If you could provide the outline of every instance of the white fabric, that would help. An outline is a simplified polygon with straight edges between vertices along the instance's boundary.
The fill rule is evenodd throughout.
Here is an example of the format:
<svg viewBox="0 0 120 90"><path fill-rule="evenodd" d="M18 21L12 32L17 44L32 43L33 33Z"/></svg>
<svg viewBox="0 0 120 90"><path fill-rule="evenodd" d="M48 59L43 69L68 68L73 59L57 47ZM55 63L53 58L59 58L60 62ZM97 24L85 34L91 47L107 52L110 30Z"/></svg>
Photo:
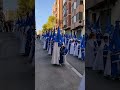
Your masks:
<svg viewBox="0 0 120 90"><path fill-rule="evenodd" d="M79 44L77 43L76 47L75 45L74 56L78 56L78 48Z"/></svg>
<svg viewBox="0 0 120 90"><path fill-rule="evenodd" d="M51 55L51 43L50 41L49 51L48 49L48 54Z"/></svg>
<svg viewBox="0 0 120 90"><path fill-rule="evenodd" d="M81 52L81 46L80 48L78 58L81 58L82 57Z"/></svg>
<svg viewBox="0 0 120 90"><path fill-rule="evenodd" d="M93 64L93 70L104 70L103 57L103 42L100 47L98 49L97 54L95 60Z"/></svg>
<svg viewBox="0 0 120 90"><path fill-rule="evenodd" d="M55 41L53 48L53 52L52 57L51 64L58 64L59 65L60 52L60 47L58 47L58 43L56 42Z"/></svg>
<svg viewBox="0 0 120 90"><path fill-rule="evenodd" d="M66 55L64 55L63 58L64 62L63 60L63 64L66 64L67 60L66 62Z"/></svg>
<svg viewBox="0 0 120 90"><path fill-rule="evenodd" d="M46 48L46 40L44 40L43 50L44 49Z"/></svg>
<svg viewBox="0 0 120 90"><path fill-rule="evenodd" d="M86 46L86 56L85 57L86 67L92 67L93 66L94 58L95 60L94 51L94 43L93 45L94 41L92 40L88 40Z"/></svg>
<svg viewBox="0 0 120 90"><path fill-rule="evenodd" d="M69 46L70 40L68 40L67 49L69 49Z"/></svg>
<svg viewBox="0 0 120 90"><path fill-rule="evenodd" d="M109 51L107 58L106 64L104 72L104 76L109 75L111 76L111 60L110 53Z"/></svg>
<svg viewBox="0 0 120 90"><path fill-rule="evenodd" d="M74 42L72 42L70 48L70 54L72 54L73 56L74 52Z"/></svg>

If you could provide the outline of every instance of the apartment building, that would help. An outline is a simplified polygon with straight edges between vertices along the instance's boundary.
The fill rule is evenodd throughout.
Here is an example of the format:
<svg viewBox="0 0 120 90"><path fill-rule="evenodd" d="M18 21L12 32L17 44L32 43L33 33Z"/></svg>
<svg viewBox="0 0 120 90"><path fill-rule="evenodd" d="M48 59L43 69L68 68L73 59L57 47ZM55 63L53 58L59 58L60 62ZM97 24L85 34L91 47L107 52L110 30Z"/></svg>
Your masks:
<svg viewBox="0 0 120 90"><path fill-rule="evenodd" d="M86 19L88 19L91 24L94 24L98 19L99 18L100 18L99 21L101 28L101 29L104 34L106 27L106 26L108 19L108 17L112 25L114 25L116 20L119 20L120 22L120 11L119 13L120 7L120 0L86 0Z"/></svg>
<svg viewBox="0 0 120 90"><path fill-rule="evenodd" d="M55 1L52 8L52 15L56 17L57 18L55 27L57 28L59 26L62 31L63 27L63 0L55 0Z"/></svg>
<svg viewBox="0 0 120 90"><path fill-rule="evenodd" d="M85 6L85 0L71 0L71 32L72 34L76 34L78 38L80 35L84 35L85 33L85 22L84 24L85 18L85 14L84 10Z"/></svg>
<svg viewBox="0 0 120 90"><path fill-rule="evenodd" d="M71 32L71 0L63 0L63 29L64 29L66 33L70 34Z"/></svg>

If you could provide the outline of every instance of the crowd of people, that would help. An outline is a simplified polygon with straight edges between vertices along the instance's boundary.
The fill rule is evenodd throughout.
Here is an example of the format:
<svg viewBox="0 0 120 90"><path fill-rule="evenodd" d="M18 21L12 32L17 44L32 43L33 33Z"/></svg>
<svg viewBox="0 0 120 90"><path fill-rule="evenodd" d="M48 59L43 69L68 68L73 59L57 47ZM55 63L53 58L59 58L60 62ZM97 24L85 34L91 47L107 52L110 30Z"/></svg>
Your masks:
<svg viewBox="0 0 120 90"><path fill-rule="evenodd" d="M52 30L46 31L48 32L43 33L42 38L43 44L44 42L43 47L43 49L47 50L49 55L52 55L52 58L51 63L53 64L62 65L66 63L66 55L69 54L79 58L80 60L84 60L85 54L85 36L83 35L84 36L79 36L78 39L76 35L62 34L60 32L60 28L58 27L55 31L55 28L52 32Z"/></svg>
<svg viewBox="0 0 120 90"><path fill-rule="evenodd" d="M35 17L34 10L30 11L32 12L25 13L27 14L24 16L17 17L19 18L15 21L14 26L14 31L16 35L16 36L20 41L20 55L27 56L29 59L29 63L33 64L34 66L35 59L34 61L35 53Z"/></svg>
<svg viewBox="0 0 120 90"><path fill-rule="evenodd" d="M87 68L97 71L98 73L102 73L105 78L110 79L120 79L120 56L119 58L120 54L120 27L119 23L120 23L119 21L116 21L114 26L110 24L106 24L106 29L103 34L103 31L102 33L101 27L96 25L97 26L93 26L89 24L88 23L86 30L86 49L85 53L86 52L85 60L86 66L85 64L86 68Z"/></svg>

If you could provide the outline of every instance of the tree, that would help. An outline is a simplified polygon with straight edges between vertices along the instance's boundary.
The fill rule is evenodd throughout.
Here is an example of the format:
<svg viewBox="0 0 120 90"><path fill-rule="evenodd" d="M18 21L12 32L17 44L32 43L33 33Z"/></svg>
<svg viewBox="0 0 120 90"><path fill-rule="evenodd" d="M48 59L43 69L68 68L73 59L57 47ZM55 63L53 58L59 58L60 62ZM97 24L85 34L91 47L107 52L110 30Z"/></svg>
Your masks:
<svg viewBox="0 0 120 90"><path fill-rule="evenodd" d="M52 16L49 16L48 20L47 24L48 23L50 29L52 29L55 25L56 21L56 17Z"/></svg>
<svg viewBox="0 0 120 90"><path fill-rule="evenodd" d="M43 30L42 29L43 32L47 31L47 29L48 25L46 24L45 24L42 26Z"/></svg>
<svg viewBox="0 0 120 90"><path fill-rule="evenodd" d="M52 16L49 16L48 19L47 23L42 26L43 30L42 29L43 32L54 28L56 20L56 17Z"/></svg>

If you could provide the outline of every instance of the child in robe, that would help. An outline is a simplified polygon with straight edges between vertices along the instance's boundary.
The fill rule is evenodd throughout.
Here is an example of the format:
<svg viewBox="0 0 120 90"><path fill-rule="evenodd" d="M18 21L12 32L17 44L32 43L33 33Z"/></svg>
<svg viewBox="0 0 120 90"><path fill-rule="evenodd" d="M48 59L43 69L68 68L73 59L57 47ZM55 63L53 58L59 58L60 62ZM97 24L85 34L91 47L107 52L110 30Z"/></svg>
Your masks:
<svg viewBox="0 0 120 90"><path fill-rule="evenodd" d="M68 51L66 47L62 44L61 48L60 49L60 57L59 64L62 65L65 63L65 57Z"/></svg>

